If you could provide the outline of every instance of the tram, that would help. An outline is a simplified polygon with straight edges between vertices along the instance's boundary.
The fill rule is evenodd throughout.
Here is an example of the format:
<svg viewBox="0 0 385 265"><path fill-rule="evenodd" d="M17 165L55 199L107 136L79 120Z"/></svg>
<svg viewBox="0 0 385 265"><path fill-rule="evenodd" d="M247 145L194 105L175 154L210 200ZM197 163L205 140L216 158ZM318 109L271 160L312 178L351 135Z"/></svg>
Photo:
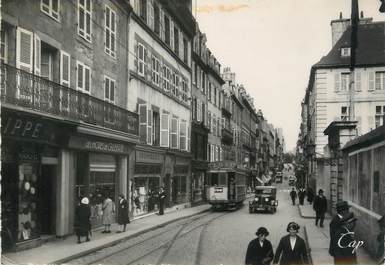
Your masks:
<svg viewBox="0 0 385 265"><path fill-rule="evenodd" d="M233 170L212 170L207 173L209 188L208 186L207 194L208 202L216 209L234 208L233 207L240 208L246 198L246 173L240 172Z"/></svg>

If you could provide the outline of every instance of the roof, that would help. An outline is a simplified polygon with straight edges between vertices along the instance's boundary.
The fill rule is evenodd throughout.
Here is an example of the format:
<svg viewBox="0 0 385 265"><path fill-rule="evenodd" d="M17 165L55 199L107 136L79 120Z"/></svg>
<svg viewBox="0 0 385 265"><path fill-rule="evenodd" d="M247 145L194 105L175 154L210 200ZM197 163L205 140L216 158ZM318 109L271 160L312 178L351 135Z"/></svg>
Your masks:
<svg viewBox="0 0 385 265"><path fill-rule="evenodd" d="M385 39L385 22L374 22L376 23L360 24L358 26L357 35L356 66L381 65L385 65L385 45L384 47ZM312 67L318 68L339 67L345 67L350 65L350 56L345 57L341 57L341 53L340 49L346 47L351 47L351 27L349 27L326 56L322 57L320 61Z"/></svg>
<svg viewBox="0 0 385 265"><path fill-rule="evenodd" d="M346 143L342 150L350 152L356 150L373 145L374 144L385 140L385 125L383 125L373 130L368 133L354 139Z"/></svg>

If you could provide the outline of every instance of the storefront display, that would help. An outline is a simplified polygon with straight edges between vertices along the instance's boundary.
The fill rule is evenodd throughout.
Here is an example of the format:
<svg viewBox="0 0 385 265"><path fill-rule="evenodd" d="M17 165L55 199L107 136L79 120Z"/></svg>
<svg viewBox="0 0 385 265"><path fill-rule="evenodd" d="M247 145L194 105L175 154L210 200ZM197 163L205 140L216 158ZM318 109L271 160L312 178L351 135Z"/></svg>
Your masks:
<svg viewBox="0 0 385 265"><path fill-rule="evenodd" d="M196 203L202 201L204 198L204 182L205 172L199 171L192 173L192 185L191 183L192 191L192 202Z"/></svg>
<svg viewBox="0 0 385 265"><path fill-rule="evenodd" d="M160 176L135 176L132 181L130 185L131 185L130 189L131 193L131 207L134 217L158 210L158 196L157 196L160 186Z"/></svg>

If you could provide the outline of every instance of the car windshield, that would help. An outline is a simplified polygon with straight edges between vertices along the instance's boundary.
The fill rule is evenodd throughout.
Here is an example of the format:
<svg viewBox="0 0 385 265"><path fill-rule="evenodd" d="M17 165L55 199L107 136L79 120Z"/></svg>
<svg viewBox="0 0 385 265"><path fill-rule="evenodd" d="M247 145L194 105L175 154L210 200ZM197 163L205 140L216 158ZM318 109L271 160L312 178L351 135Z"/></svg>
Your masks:
<svg viewBox="0 0 385 265"><path fill-rule="evenodd" d="M275 194L275 189L269 188L265 188L267 189L257 189L255 190L255 194Z"/></svg>

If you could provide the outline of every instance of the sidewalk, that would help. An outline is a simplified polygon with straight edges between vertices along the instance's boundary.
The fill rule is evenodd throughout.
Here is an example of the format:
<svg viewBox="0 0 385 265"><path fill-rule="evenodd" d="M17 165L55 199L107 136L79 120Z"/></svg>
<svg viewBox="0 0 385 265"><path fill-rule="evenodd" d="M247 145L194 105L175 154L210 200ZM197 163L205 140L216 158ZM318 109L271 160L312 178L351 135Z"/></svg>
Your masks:
<svg viewBox="0 0 385 265"><path fill-rule="evenodd" d="M72 259L91 253L97 250L117 243L122 240L133 237L145 232L156 229L169 223L201 213L210 210L211 205L205 204L199 206L181 209L175 208L165 210L165 214L161 216L154 214L149 214L144 218L133 220L129 225L128 223L126 232L122 233L114 233L119 230L116 223L111 226L112 234L101 234L102 228L93 231L91 241L79 244L76 243L77 239L75 235L68 236L64 239L59 239L45 243L42 246L27 250L13 253L2 254L1 263L6 265L11 264L61 264Z"/></svg>
<svg viewBox="0 0 385 265"><path fill-rule="evenodd" d="M304 206L298 205L300 216L308 220L305 225L306 236L310 249L310 254L314 265L325 264L334 264L333 258L329 255L328 251L329 247L330 239L329 225L332 217L328 214L326 214L323 228L318 227L320 226L315 226L315 213L311 205L306 204ZM364 265L377 264L368 254L362 247L357 250L358 264Z"/></svg>

